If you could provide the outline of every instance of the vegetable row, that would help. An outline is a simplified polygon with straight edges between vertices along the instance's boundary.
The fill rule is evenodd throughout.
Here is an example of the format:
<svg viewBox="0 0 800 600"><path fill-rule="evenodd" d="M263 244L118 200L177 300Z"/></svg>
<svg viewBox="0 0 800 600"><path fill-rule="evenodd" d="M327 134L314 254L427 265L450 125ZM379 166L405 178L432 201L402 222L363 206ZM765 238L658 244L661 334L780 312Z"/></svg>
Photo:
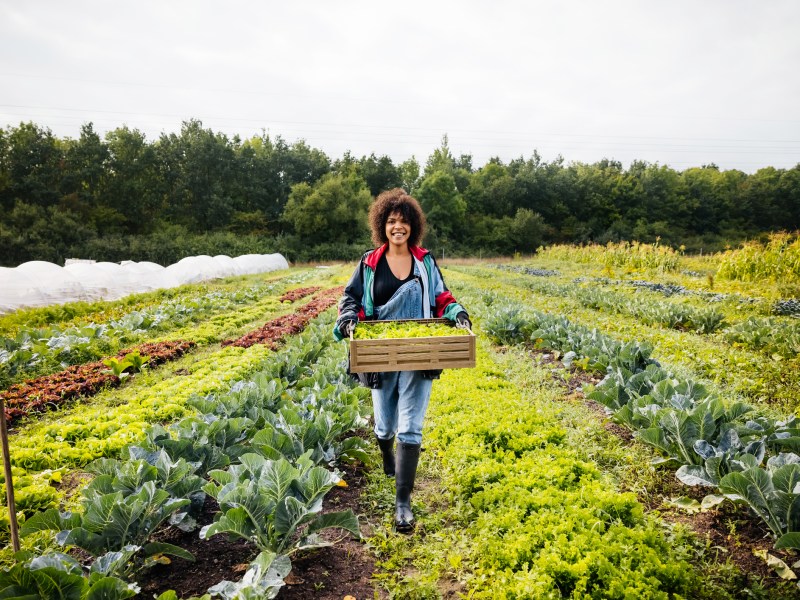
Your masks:
<svg viewBox="0 0 800 600"><path fill-rule="evenodd" d="M130 312L119 318L102 323L92 323L68 327L21 328L14 338L0 336L0 384L6 384L32 372L50 372L68 365L79 364L114 354L124 346L155 332L162 332L178 328L213 314L230 312L273 295L276 289L285 287L286 282L267 284L258 284L245 289L226 292L214 291L192 298L182 298L166 301L156 306Z"/></svg>
<svg viewBox="0 0 800 600"><path fill-rule="evenodd" d="M696 381L675 376L651 357L652 347L646 343L620 342L595 330L574 324L564 317L556 317L512 304L494 303L483 321L483 328L494 341L503 344L523 343L560 351L566 365L606 373L605 377L588 396L609 408L614 420L633 430L637 438L663 453L662 461L678 467L677 477L686 485L701 485L713 488L719 493L705 501L707 505L727 499L745 503L766 523L777 540L776 547L800 548L800 455L800 427L796 419L775 420L740 402L725 402Z"/></svg>
<svg viewBox="0 0 800 600"><path fill-rule="evenodd" d="M685 303L658 301L654 299L637 297L601 288L594 279L589 286L584 286L577 282L570 284L536 281L527 282L527 287L533 291L551 296L571 297L586 307L612 313L628 315L638 319L644 323L704 334L712 333L728 326L723 333L723 339L730 344L760 351L770 355L777 354L788 359L800 355L800 323L787 322L779 318L751 316L732 325L726 322L726 315L714 307L698 307ZM686 293L685 287L678 291L675 286L667 286L634 280L631 285L642 288L663 290L669 294Z"/></svg>
<svg viewBox="0 0 800 600"><path fill-rule="evenodd" d="M487 280L486 270L460 267L458 272L450 273L448 283L476 289L488 290L487 302L499 295L536 307L550 314L568 314L572 322L595 327L629 341L646 340L652 344L662 361L692 377L707 378L731 392L744 395L756 402L779 405L791 411L795 410L800 389L800 358L778 360L774 357L726 344L720 344L716 336L697 335L681 331L649 326L636 319L622 315L614 315L586 308L570 297L539 294L529 288L527 278L495 276Z"/></svg>
<svg viewBox="0 0 800 600"><path fill-rule="evenodd" d="M593 461L587 459L579 441L570 438L562 422L563 407L556 398L560 392L543 379L526 379L526 390L519 388L505 362L502 366L484 349L479 349L478 368L445 373L434 385L425 444L443 488L455 495L445 521L454 521L452 529L436 530L438 520L424 521L426 541L419 543L419 565L438 564L438 571L429 575L433 580L449 575L464 583L463 596L473 598L651 598L696 597L704 584L687 558L692 544L678 532L669 532L645 514L634 493L617 491ZM473 314L481 314L480 307L469 304Z"/></svg>
<svg viewBox="0 0 800 600"><path fill-rule="evenodd" d="M125 349L110 359L72 366L58 373L41 377L11 386L8 390L0 391L0 395L5 403L5 417L8 424L32 413L48 410L78 397L86 397L91 396L106 388L119 386L129 356L138 357L140 363L146 359L147 363L152 366L176 359L197 345L190 340L142 344L135 349Z"/></svg>
<svg viewBox="0 0 800 600"><path fill-rule="evenodd" d="M99 459L87 467L96 476L81 494L81 511L66 514L53 509L35 515L23 524L22 534L54 530L59 546L77 546L94 557L86 582L94 572L121 581L119 589L138 589L133 580L139 573L162 561L167 554L191 561L193 557L180 547L152 540L154 532L167 523L189 532L198 529L197 517L207 494L216 499L220 509L213 522L199 530L201 540L222 534L245 539L259 552L240 582L223 581L209 589L209 595L223 598L246 597L273 598L291 569L290 555L298 551L328 544L318 533L333 526L359 535L358 521L350 511L322 513L324 495L336 485L344 485L337 473L324 467L342 458L364 457L364 442L358 437L346 437L346 433L364 424L360 403L366 393L353 389L341 370L341 349L330 347L330 318L308 330L307 334L292 341L281 354L272 354L258 373L233 385L230 392L194 398L189 403L197 412L168 428L156 425L148 429L141 444L126 446L123 459ZM32 572L45 558L40 557L13 567L19 572ZM52 554L49 565L59 560L75 568L64 554ZM28 590L42 591L35 582ZM164 593L161 598L177 597L174 593Z"/></svg>
<svg viewBox="0 0 800 600"><path fill-rule="evenodd" d="M182 328L187 328L216 315L225 323L229 314L241 314L250 306L251 322L266 310L274 310L278 303L296 301L318 290L318 287L289 290L278 298L277 293L289 286L307 279L313 272L302 272L267 283L258 283L242 289L216 290L199 295L181 295L152 306L145 306L98 323L91 322L67 326L51 325L47 327L17 327L15 337L0 336L0 388L29 374L34 373L45 374L67 366L79 364L118 352L123 346L145 338ZM213 336L205 335L202 340L189 336L196 341L220 341Z"/></svg>
<svg viewBox="0 0 800 600"><path fill-rule="evenodd" d="M318 293L312 300L297 309L294 313L273 319L262 327L248 333L236 339L222 341L223 346L235 346L247 348L255 344L265 344L274 349L277 343L286 336L295 334L302 330L307 324L312 319L335 304L342 293L343 287L327 289Z"/></svg>
<svg viewBox="0 0 800 600"><path fill-rule="evenodd" d="M79 406L68 417L51 424L34 425L20 430L10 443L10 454L15 470L15 491L17 495L17 508L26 514L55 504L58 495L49 482L59 479L61 467L82 467L95 459L115 455L126 445L140 438L148 423L159 421L170 421L185 415L188 398L195 393L209 393L253 370L270 351L268 347L258 344L248 348L231 346L186 364L183 370L185 374L126 388L113 398L114 406L108 406L101 402L92 406ZM291 329L291 333L296 333L325 309L319 304L313 311L301 306L302 314L297 317L303 325ZM284 339L288 332L285 328L276 325L273 343ZM0 515L0 522L7 523L7 513Z"/></svg>

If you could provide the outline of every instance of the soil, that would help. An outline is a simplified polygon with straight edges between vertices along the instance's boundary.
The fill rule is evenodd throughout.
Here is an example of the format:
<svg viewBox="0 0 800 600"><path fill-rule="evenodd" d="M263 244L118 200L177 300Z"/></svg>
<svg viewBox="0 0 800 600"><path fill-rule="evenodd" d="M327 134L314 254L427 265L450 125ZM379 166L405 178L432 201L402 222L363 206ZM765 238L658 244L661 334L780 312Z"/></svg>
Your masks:
<svg viewBox="0 0 800 600"><path fill-rule="evenodd" d="M798 557L785 550L777 550L766 526L747 512L746 507L724 502L713 509L691 513L670 504L670 499L685 496L700 501L710 492L710 488L686 486L676 479L671 471L663 469L656 488L648 490L646 495L639 490L639 499L648 511L657 511L662 518L669 523L684 525L706 540L711 551L716 553L716 560L723 562L731 561L740 569L747 580L759 580L761 584L768 588L785 583L756 553L766 552L782 560L791 567ZM596 417L606 430L632 444L634 437L630 430L610 420L603 405L586 397L583 391L584 384L597 384L601 378L578 369L566 369L553 366L553 377L560 380L567 390L564 399L568 401L581 401ZM541 350L530 350L540 364L558 363L553 355Z"/></svg>
<svg viewBox="0 0 800 600"><path fill-rule="evenodd" d="M187 550L195 556L195 562L189 562L175 557L169 565L158 565L139 575L137 581L141 588L140 598L151 598L171 589L176 591L180 597L203 596L208 588L224 580L239 580L246 570L249 562L259 553L251 543L240 540L228 540L225 535L214 536L207 540L201 540L197 531L186 533L174 527L167 527L154 536L154 541L171 543ZM198 522L201 527L212 522L215 514L219 510L218 505L213 498L207 497Z"/></svg>
<svg viewBox="0 0 800 600"><path fill-rule="evenodd" d="M359 600L389 597L371 580L375 569L375 559L363 543L352 539L349 535L343 539L342 533L336 530L327 530L322 536L331 541L336 541L335 545L324 548L294 558L292 572L278 598L295 600L318 599L343 600L347 595ZM326 498L326 510L335 511L350 509L357 515L363 515L367 508L360 503L361 492L366 485L365 470L360 463L356 466L344 466L342 477L349 484L347 488L334 488Z"/></svg>
<svg viewBox="0 0 800 600"><path fill-rule="evenodd" d="M358 600L386 597L371 580L375 567L375 560L362 542L352 539L347 533L340 530L325 530L322 536L335 545L299 554L292 557L292 570L278 596L279 599L332 599L341 600L348 595ZM253 544L240 540L232 541L221 535L200 541L198 532L186 533L169 526L154 540L176 544L194 554L196 562L192 563L176 558L170 565L157 565L139 577L138 582L141 587L140 598L151 598L169 589L175 590L179 597L202 596L208 588L224 580L239 581L258 552ZM364 514L359 499L365 483L364 466L360 464L340 467L343 479L349 484L346 488L334 487L325 498L325 512L352 509L355 514ZM218 509L217 502L208 496L199 522L201 526L210 523Z"/></svg>

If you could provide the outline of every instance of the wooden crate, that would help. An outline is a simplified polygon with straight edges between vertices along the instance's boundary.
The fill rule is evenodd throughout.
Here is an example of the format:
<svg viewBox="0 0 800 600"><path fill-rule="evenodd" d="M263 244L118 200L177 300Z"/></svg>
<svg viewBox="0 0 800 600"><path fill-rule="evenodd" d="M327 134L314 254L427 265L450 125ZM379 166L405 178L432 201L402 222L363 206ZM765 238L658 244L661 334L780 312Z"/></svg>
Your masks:
<svg viewBox="0 0 800 600"><path fill-rule="evenodd" d="M475 334L470 331L468 335L436 336L431 337L357 340L350 336L350 370L355 373L366 372L380 372L467 368L475 367L476 361ZM452 325L452 321L445 319L421 319L413 321L419 323L439 323ZM367 327L372 323L378 323L387 321L366 321L358 323L358 327Z"/></svg>

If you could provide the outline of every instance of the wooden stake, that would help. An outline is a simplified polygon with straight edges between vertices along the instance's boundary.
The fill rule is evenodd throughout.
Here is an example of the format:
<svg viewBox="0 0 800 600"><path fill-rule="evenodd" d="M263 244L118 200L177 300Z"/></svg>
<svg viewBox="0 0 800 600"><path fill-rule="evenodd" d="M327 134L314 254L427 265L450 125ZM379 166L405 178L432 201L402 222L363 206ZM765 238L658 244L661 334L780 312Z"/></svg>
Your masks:
<svg viewBox="0 0 800 600"><path fill-rule="evenodd" d="M0 437L2 440L2 448L5 476L7 503L9 514L10 530L13 548L15 552L19 552L20 548L13 485L12 473L9 450L4 401L0 394Z"/></svg>

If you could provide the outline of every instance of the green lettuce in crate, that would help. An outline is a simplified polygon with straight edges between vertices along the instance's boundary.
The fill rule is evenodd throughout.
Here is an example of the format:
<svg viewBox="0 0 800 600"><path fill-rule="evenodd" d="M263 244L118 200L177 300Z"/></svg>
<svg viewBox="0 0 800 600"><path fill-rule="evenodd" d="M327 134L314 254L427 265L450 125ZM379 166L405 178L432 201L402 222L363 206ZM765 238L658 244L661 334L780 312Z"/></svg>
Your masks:
<svg viewBox="0 0 800 600"><path fill-rule="evenodd" d="M354 339L387 339L433 337L457 335L468 335L467 330L459 329L445 323L415 323L411 321L389 321L364 324L356 327L354 334Z"/></svg>

